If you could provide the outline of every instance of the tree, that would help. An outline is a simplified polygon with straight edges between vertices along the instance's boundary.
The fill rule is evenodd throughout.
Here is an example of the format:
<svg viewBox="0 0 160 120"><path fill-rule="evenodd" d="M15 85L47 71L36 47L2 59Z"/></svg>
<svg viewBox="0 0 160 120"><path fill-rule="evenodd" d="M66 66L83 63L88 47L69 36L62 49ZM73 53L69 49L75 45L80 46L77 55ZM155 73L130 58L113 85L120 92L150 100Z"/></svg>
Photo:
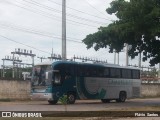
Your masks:
<svg viewBox="0 0 160 120"><path fill-rule="evenodd" d="M109 52L113 52L113 48L114 49L118 52L119 52L124 48L125 44L126 43L133 46L129 52L129 55L132 59L140 53L143 53L143 61L146 61L149 57L150 61L150 65L154 65L160 62L160 0L130 0L129 2L124 0L115 0L110 3L110 8L107 8L106 10L108 14L115 14L118 19L113 22L106 27L100 27L96 33L91 34L87 35L85 39L83 41L87 46L88 49L92 47L94 47L95 50L99 50L101 48L105 48L109 47Z"/></svg>

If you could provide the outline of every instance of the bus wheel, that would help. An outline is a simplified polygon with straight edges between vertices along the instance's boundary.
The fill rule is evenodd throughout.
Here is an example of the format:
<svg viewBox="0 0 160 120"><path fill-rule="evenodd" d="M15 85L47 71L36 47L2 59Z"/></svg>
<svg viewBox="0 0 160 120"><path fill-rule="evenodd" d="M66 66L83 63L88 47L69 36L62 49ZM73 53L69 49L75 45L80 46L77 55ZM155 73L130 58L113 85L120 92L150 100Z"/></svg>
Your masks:
<svg viewBox="0 0 160 120"><path fill-rule="evenodd" d="M53 101L48 101L49 104L53 105L57 103L59 101L57 100L51 100Z"/></svg>
<svg viewBox="0 0 160 120"><path fill-rule="evenodd" d="M111 101L108 99L102 99L100 100L104 103L109 103Z"/></svg>
<svg viewBox="0 0 160 120"><path fill-rule="evenodd" d="M72 93L70 93L66 96L68 96L68 104L74 104L76 99L74 94Z"/></svg>
<svg viewBox="0 0 160 120"><path fill-rule="evenodd" d="M125 101L127 97L126 92L120 92L119 97L120 98L115 101L119 102L125 102Z"/></svg>

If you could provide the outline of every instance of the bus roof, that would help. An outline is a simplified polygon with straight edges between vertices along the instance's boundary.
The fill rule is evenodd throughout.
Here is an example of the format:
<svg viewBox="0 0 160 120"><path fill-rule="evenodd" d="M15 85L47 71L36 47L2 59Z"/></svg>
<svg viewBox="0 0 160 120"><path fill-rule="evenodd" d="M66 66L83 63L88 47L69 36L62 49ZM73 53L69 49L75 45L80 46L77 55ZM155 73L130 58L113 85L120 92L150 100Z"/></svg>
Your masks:
<svg viewBox="0 0 160 120"><path fill-rule="evenodd" d="M45 65L50 65L54 62L52 61L48 61L46 62L42 62L34 65L34 66Z"/></svg>
<svg viewBox="0 0 160 120"><path fill-rule="evenodd" d="M119 68L129 69L133 69L140 70L140 68L128 66L121 66L117 64L103 63L89 63L81 62L67 61L55 61L57 62L53 62L53 65L61 63L72 64L86 65L97 66L98 68L98 66L102 67L106 67Z"/></svg>

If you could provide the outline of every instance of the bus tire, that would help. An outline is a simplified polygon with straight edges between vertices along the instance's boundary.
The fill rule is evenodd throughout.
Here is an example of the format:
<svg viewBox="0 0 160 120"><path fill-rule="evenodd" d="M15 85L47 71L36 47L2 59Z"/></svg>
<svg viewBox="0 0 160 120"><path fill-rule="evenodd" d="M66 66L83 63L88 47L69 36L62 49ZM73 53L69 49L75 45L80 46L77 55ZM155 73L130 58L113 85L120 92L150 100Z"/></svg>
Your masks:
<svg viewBox="0 0 160 120"><path fill-rule="evenodd" d="M49 104L54 105L59 101L57 100L51 100L53 101L48 101Z"/></svg>
<svg viewBox="0 0 160 120"><path fill-rule="evenodd" d="M68 93L67 96L68 101L67 99L68 103L69 104L74 104L76 99L75 94L71 93Z"/></svg>
<svg viewBox="0 0 160 120"><path fill-rule="evenodd" d="M110 100L108 99L102 99L100 100L104 103L110 103Z"/></svg>
<svg viewBox="0 0 160 120"><path fill-rule="evenodd" d="M121 91L119 95L119 99L115 100L118 102L125 102L125 101L127 97L127 96L126 92L122 91Z"/></svg>

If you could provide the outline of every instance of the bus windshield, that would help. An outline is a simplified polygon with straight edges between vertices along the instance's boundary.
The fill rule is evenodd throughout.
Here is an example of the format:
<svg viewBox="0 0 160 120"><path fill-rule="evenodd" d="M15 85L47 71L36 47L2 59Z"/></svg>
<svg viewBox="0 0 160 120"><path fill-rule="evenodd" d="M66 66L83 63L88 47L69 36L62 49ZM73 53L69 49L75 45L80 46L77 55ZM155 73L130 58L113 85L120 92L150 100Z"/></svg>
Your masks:
<svg viewBox="0 0 160 120"><path fill-rule="evenodd" d="M43 86L50 85L51 84L52 76L52 72L51 65L38 65L33 68L32 77L32 85L35 86ZM48 78L46 80L46 71L47 73Z"/></svg>

